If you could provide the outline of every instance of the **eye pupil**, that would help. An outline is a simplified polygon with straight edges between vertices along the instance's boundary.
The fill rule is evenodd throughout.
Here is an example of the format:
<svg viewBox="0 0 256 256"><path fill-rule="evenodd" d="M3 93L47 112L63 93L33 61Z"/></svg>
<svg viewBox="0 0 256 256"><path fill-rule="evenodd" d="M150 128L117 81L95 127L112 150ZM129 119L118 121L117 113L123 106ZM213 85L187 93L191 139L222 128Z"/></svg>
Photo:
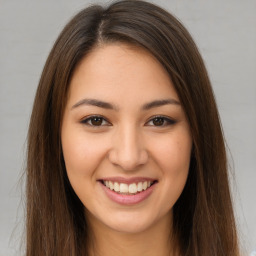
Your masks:
<svg viewBox="0 0 256 256"><path fill-rule="evenodd" d="M164 123L164 119L162 118L156 117L158 118L154 118L153 120L153 124L156 126L162 126Z"/></svg>
<svg viewBox="0 0 256 256"><path fill-rule="evenodd" d="M91 120L92 125L96 126L100 126L101 125L103 120L102 119L101 117L93 117Z"/></svg>

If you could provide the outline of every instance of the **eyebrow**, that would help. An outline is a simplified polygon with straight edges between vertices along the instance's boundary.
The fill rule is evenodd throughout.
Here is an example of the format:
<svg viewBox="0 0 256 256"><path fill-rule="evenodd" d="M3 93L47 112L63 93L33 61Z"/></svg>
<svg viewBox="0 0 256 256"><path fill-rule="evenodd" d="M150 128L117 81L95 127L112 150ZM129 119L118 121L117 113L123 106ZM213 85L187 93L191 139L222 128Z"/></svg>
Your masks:
<svg viewBox="0 0 256 256"><path fill-rule="evenodd" d="M162 100L157 100L147 103L146 104L142 106L142 110L148 110L153 108L162 106L170 104L179 105L181 104L176 100L174 99L164 99Z"/></svg>
<svg viewBox="0 0 256 256"><path fill-rule="evenodd" d="M90 105L102 108L109 109L118 110L118 108L109 103L99 100L93 99L83 99L79 101L74 105L73 104L72 109L76 108L82 105Z"/></svg>
<svg viewBox="0 0 256 256"><path fill-rule="evenodd" d="M110 103L95 99L83 99L74 104L71 109L73 109L83 105L88 105L95 106L101 108L107 109L114 110L118 111L119 109L118 107L113 105ZM180 105L180 102L174 99L163 99L161 100L157 100L144 104L141 109L144 110L148 110L153 108L162 106L170 104L179 105Z"/></svg>

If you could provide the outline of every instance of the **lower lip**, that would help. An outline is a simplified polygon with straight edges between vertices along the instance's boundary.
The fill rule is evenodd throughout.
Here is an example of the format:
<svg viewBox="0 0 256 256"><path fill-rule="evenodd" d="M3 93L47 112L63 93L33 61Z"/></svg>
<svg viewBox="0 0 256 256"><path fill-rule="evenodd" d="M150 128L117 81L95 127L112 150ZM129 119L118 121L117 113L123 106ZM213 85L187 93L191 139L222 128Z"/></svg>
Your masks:
<svg viewBox="0 0 256 256"><path fill-rule="evenodd" d="M137 204L143 201L149 197L153 191L155 186L155 184L152 185L152 186L145 190L139 193L132 195L127 195L119 194L114 191L111 190L104 185L100 182L101 185L107 196L113 201L119 204L126 205L132 205Z"/></svg>

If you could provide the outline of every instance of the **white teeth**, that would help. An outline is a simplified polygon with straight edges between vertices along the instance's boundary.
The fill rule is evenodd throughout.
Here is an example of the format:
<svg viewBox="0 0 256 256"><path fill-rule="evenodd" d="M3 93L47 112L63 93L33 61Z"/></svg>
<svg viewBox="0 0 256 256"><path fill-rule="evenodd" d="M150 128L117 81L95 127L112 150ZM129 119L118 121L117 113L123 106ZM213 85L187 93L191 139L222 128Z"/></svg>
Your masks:
<svg viewBox="0 0 256 256"><path fill-rule="evenodd" d="M147 189L147 181L144 181L142 185L142 189L145 190Z"/></svg>
<svg viewBox="0 0 256 256"><path fill-rule="evenodd" d="M114 190L114 185L110 180L109 182L109 188L112 190Z"/></svg>
<svg viewBox="0 0 256 256"><path fill-rule="evenodd" d="M137 193L137 185L134 183L133 183L129 185L129 193Z"/></svg>
<svg viewBox="0 0 256 256"><path fill-rule="evenodd" d="M120 183L120 192L123 193L128 193L129 191L129 189L128 184L122 183Z"/></svg>
<svg viewBox="0 0 256 256"><path fill-rule="evenodd" d="M115 192L119 192L120 191L120 187L118 183L116 182L114 182L114 188Z"/></svg>
<svg viewBox="0 0 256 256"><path fill-rule="evenodd" d="M137 191L141 192L142 190L142 182L139 182L137 186Z"/></svg>
<svg viewBox="0 0 256 256"><path fill-rule="evenodd" d="M137 194L135 193L140 192L144 190L145 190L150 187L153 183L152 181L147 181L135 183L130 184L114 182L112 181L106 181L104 180L103 182L105 186L109 188L110 190L114 190L115 192L131 194Z"/></svg>

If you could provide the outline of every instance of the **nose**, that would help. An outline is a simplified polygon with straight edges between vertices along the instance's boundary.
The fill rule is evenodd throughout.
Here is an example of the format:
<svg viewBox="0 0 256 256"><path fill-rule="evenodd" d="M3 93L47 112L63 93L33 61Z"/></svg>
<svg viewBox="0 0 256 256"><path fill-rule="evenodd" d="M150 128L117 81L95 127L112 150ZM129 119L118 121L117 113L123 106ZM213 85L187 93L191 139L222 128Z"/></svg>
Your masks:
<svg viewBox="0 0 256 256"><path fill-rule="evenodd" d="M112 146L109 152L109 159L112 164L116 165L122 168L123 170L128 171L136 170L139 167L147 163L148 159L148 153L143 142L143 140L138 131L135 128L127 127L123 129L120 129L116 132L112 142Z"/></svg>

